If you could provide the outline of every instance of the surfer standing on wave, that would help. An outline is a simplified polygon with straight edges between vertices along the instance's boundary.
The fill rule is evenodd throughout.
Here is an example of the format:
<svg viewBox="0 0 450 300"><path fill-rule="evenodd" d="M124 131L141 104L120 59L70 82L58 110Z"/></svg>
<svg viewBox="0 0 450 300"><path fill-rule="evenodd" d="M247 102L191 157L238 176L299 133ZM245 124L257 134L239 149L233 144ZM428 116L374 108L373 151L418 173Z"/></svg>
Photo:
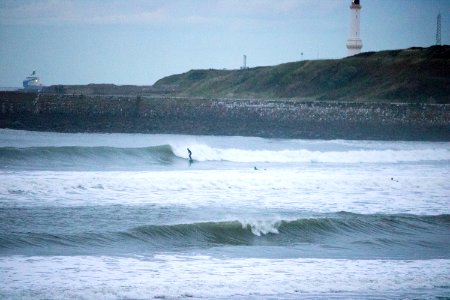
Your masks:
<svg viewBox="0 0 450 300"><path fill-rule="evenodd" d="M193 161L192 157L192 153L190 149L188 147L187 149L189 158L189 162L192 163Z"/></svg>

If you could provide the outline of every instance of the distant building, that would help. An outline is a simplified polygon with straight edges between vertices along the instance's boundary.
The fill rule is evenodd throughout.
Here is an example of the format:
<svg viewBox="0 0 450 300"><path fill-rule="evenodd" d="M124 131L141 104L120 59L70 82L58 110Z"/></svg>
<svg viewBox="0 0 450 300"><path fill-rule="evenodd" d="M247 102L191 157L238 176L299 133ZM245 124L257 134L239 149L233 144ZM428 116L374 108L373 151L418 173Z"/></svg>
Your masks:
<svg viewBox="0 0 450 300"><path fill-rule="evenodd" d="M352 0L352 3L350 7L351 11L350 22L350 35L346 45L348 50L348 56L352 56L360 53L362 48L362 41L360 37L360 11L362 7L359 0Z"/></svg>

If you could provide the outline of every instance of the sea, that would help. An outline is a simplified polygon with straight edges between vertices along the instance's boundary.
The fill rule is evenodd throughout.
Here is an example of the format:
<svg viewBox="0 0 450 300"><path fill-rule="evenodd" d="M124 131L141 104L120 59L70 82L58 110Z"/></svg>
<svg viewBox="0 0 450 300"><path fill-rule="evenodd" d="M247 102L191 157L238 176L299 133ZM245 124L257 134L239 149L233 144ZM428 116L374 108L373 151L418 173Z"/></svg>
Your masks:
<svg viewBox="0 0 450 300"><path fill-rule="evenodd" d="M448 299L450 295L450 142L323 140L280 139L236 136L201 136L158 134L55 133L0 129L0 299L424 299ZM192 152L192 163L188 158L188 147Z"/></svg>

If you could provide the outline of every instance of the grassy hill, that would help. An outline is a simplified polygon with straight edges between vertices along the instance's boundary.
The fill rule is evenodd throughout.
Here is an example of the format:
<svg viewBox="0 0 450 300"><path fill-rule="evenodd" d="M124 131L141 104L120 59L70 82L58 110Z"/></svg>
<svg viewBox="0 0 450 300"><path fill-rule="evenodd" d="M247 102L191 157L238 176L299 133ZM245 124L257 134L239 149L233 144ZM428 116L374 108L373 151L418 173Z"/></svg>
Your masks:
<svg viewBox="0 0 450 300"><path fill-rule="evenodd" d="M259 67L242 70L192 70L183 74L168 76L156 82L153 88L173 90L173 94L177 96L200 97L253 98L292 98L308 100L372 101L435 103L450 103L450 46L434 46L427 48L413 48L401 50L362 53L358 55L341 59L331 60L318 60L294 62L275 66Z"/></svg>

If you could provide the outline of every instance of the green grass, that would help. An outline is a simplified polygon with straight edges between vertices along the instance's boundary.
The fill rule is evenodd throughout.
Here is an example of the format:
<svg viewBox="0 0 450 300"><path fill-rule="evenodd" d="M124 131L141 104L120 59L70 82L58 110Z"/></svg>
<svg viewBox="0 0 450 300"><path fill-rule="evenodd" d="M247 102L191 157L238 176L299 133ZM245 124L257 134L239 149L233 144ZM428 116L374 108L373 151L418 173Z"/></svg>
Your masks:
<svg viewBox="0 0 450 300"><path fill-rule="evenodd" d="M166 77L156 82L154 86L158 88L169 86L174 88L173 96L204 97L252 98L268 99L286 98L318 100L361 101L382 101L450 103L450 46L434 46L427 48L414 48L399 50L362 53L356 56L335 60L318 60L287 63L275 66L253 68L244 70L192 70L182 74Z"/></svg>

